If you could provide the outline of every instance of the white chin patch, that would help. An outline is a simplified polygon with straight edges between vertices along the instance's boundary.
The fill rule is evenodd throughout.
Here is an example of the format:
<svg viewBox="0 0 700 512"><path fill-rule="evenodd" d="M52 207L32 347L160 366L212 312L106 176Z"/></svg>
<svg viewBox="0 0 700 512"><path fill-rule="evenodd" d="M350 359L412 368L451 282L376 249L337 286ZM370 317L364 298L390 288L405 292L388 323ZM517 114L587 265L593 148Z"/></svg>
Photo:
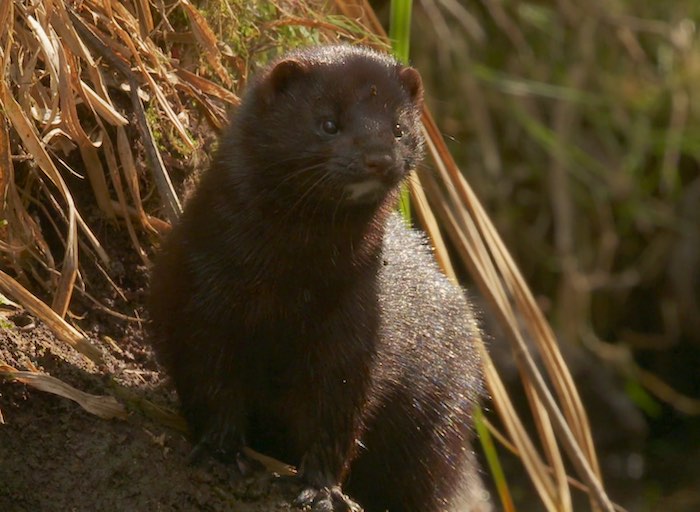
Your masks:
<svg viewBox="0 0 700 512"><path fill-rule="evenodd" d="M348 198L351 200L358 200L370 196L376 195L384 190L384 186L381 181L373 179L345 186L348 194Z"/></svg>

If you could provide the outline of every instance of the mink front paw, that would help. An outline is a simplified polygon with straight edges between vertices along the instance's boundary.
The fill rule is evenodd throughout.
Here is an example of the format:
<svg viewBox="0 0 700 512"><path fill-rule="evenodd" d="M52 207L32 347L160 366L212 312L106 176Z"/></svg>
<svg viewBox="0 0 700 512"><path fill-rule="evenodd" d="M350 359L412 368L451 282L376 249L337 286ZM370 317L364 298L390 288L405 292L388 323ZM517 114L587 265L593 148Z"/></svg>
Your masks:
<svg viewBox="0 0 700 512"><path fill-rule="evenodd" d="M339 486L317 488L311 487L304 489L297 497L294 501L294 506L313 512L361 512L364 510L360 506L343 493Z"/></svg>
<svg viewBox="0 0 700 512"><path fill-rule="evenodd" d="M189 456L188 460L190 465L198 465L206 456L210 456L219 461L236 469L237 474L242 477L246 477L250 476L254 473L262 471L265 469L261 463L247 456L244 452L244 445L242 437L234 433L236 432L232 429L225 432L226 436L219 432L211 431L200 437L194 446Z"/></svg>

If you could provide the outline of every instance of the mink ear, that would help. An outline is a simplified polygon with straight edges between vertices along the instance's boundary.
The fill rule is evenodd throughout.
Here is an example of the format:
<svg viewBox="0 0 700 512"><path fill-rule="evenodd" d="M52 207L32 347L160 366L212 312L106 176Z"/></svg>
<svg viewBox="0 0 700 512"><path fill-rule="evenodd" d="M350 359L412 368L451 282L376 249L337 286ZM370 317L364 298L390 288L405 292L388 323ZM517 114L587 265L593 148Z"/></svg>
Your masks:
<svg viewBox="0 0 700 512"><path fill-rule="evenodd" d="M419 73L415 68L409 67L403 67L399 73L400 80L404 88L408 93L418 108L422 108L423 102L423 89L422 80Z"/></svg>
<svg viewBox="0 0 700 512"><path fill-rule="evenodd" d="M302 76L307 73L307 66L302 62L293 58L288 58L277 63L269 73L264 83L263 93L269 102L273 97L283 92L297 78Z"/></svg>

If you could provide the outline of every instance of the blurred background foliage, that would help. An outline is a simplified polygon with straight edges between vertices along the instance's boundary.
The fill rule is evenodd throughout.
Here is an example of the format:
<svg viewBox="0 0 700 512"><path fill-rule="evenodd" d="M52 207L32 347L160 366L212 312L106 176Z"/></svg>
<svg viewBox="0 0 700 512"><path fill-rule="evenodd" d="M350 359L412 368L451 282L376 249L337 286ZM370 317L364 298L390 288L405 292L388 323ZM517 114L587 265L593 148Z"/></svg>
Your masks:
<svg viewBox="0 0 700 512"><path fill-rule="evenodd" d="M663 2L634 0L535 0L419 0L414 7L412 60L427 81L427 101L450 143L450 149L502 234L558 335L584 395L609 395L608 403L599 407L586 401L598 438L606 437L606 421L620 432L610 442L629 445L626 456L615 459L617 477L635 479L647 474L643 504L655 503L653 510L698 510L700 496L688 488L700 480L700 426L700 179L700 2L689 0ZM384 16L388 10L387 2L373 2ZM607 385L596 384L602 371ZM491 350L499 350L496 336ZM654 502L662 494L667 501Z"/></svg>

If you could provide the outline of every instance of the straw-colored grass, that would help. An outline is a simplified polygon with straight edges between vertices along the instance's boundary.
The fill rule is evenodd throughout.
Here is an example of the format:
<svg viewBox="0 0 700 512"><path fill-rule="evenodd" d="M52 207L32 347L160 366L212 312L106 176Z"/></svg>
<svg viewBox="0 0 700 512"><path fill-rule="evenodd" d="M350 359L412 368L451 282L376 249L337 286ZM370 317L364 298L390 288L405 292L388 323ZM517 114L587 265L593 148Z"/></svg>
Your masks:
<svg viewBox="0 0 700 512"><path fill-rule="evenodd" d="M97 396L83 392L52 376L35 371L19 371L5 364L0 364L0 376L26 384L37 389L73 400L90 413L105 419L127 419L126 408L112 396Z"/></svg>

